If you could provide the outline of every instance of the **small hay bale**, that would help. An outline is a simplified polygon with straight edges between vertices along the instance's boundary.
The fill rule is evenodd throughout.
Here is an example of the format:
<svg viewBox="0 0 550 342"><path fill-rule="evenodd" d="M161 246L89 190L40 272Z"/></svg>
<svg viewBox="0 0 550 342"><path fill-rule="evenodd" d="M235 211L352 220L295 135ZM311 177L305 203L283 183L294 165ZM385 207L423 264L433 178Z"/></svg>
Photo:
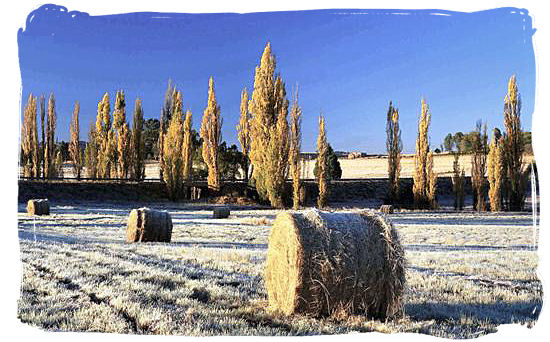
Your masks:
<svg viewBox="0 0 550 342"><path fill-rule="evenodd" d="M386 214L392 214L394 212L394 208L393 205L382 205L379 210L383 213Z"/></svg>
<svg viewBox="0 0 550 342"><path fill-rule="evenodd" d="M29 216L38 215L49 215L50 213L50 207L48 199L32 199L28 201L27 208L27 213Z"/></svg>
<svg viewBox="0 0 550 342"><path fill-rule="evenodd" d="M146 208L141 208L137 209L133 209L130 213L127 226L127 243L140 242L170 242L172 233L172 220L170 214L165 211L159 211Z"/></svg>
<svg viewBox="0 0 550 342"><path fill-rule="evenodd" d="M230 210L226 207L217 207L213 209L213 218L216 219L226 218L229 217L230 213Z"/></svg>
<svg viewBox="0 0 550 342"><path fill-rule="evenodd" d="M269 237L265 280L270 308L285 314L301 313L316 317L326 316L345 317L351 314L359 314L374 318L389 318L400 316L403 311L402 298L405 280L405 265L404 252L397 233L393 225L382 216L372 211L344 212L336 213L322 212L314 209L301 212L284 212L277 215L271 230Z"/></svg>

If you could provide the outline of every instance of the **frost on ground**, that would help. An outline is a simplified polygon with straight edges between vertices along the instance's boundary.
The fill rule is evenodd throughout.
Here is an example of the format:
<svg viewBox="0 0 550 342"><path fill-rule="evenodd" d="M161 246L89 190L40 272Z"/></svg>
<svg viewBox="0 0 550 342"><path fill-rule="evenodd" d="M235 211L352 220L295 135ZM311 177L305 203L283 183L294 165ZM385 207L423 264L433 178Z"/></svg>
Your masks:
<svg viewBox="0 0 550 342"><path fill-rule="evenodd" d="M408 259L405 316L397 321L383 322L356 316L344 320L311 318L302 316L283 317L267 310L267 298L262 276L265 262L269 230L277 210L233 210L227 219L212 219L212 212L202 207L166 207L172 216L174 225L172 243L126 244L125 239L126 220L132 205L96 205L52 205L52 215L44 217L27 217L23 203L19 205L19 233L23 274L18 312L21 321L47 330L66 331L93 331L138 334L217 335L306 335L377 331L382 332L417 332L449 338L470 338L496 331L498 324L519 323L532 326L536 321L542 305L542 286L537 277L537 236L530 213L470 213L404 212L388 215L398 228Z"/></svg>

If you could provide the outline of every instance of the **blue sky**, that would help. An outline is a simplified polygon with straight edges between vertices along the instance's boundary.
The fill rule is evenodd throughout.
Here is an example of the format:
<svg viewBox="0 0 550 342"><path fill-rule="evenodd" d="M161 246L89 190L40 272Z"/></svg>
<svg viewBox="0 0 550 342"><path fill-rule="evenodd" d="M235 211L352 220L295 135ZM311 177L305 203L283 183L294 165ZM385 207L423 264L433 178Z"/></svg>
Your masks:
<svg viewBox="0 0 550 342"><path fill-rule="evenodd" d="M19 56L22 82L22 108L29 94L55 93L58 115L56 137L67 141L71 111L76 99L81 103L81 139L85 140L89 123L95 120L97 104L104 92L110 92L112 103L117 88L126 91L127 117L131 121L135 97L142 97L145 118L158 118L168 78L183 92L184 108L193 111L193 127L198 129L207 98L208 77L214 76L217 97L224 120L221 137L229 143L237 143L235 128L238 121L240 94L243 87L253 88L254 71L266 43L270 41L277 60L277 69L285 80L288 97L298 83L303 114L303 151L315 150L318 116L322 112L326 116L329 141L335 150L381 153L385 151L385 117L390 99L399 108L405 153L413 152L421 97L426 99L432 111L431 139L432 147L437 147L448 132L473 130L477 119L487 121L489 128L502 126L502 109L508 78L516 73L523 102L522 123L525 130L531 130L531 119L534 107L536 69L532 40L533 30L531 19L526 10L507 8L471 13L461 13L436 10L334 10L233 14L140 13L94 16L49 4L30 13L25 28L18 31Z"/></svg>

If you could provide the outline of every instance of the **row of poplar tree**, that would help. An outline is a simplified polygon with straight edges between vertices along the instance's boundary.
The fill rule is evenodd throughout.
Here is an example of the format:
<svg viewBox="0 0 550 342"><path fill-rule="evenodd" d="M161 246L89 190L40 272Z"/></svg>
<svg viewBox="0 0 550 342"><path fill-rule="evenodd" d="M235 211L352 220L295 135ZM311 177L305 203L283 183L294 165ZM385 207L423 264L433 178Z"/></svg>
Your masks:
<svg viewBox="0 0 550 342"><path fill-rule="evenodd" d="M491 144L488 143L487 125L478 120L472 139L471 170L471 182L473 194L473 208L478 211L499 211L503 210L518 211L523 210L527 182L531 167L524 167L523 160L525 145L520 119L521 103L516 77L512 76L509 80L507 93L504 99L504 135L495 127ZM428 133L431 120L431 112L426 102L422 100L416 143L415 162L415 171L413 175L413 199L415 208L438 208L436 195L437 185L437 174L433 169L433 151L430 151ZM398 110L390 102L387 118L386 130L387 134L386 145L388 153L388 186L387 201L393 204L400 204L400 162L402 147ZM453 174L452 178L455 210L463 210L464 204L465 171L459 162L459 153L454 152Z"/></svg>
<svg viewBox="0 0 550 342"><path fill-rule="evenodd" d="M268 42L254 75L254 89L250 95L245 87L241 92L240 119L236 129L244 160L244 178L248 182L249 169L259 196L275 207L284 207L283 193L287 177L292 178L293 208L303 205L305 199L301 175L303 165L300 160L302 111L298 103L298 91L294 92L290 110L283 79L276 71L276 61ZM140 180L144 178L144 154L143 113L141 100L136 98L131 130L126 120L126 103L123 91L117 91L111 120L109 93L105 94L98 104L96 123L90 126L86 148L83 156L79 144L79 102L75 104L70 126L69 154L76 177L80 179L83 163L90 178L118 178ZM485 174L488 169L488 194L491 211L523 209L526 175L522 167L523 146L520 119L521 102L515 75L509 81L504 110L505 134L494 137L487 151L487 128L478 121L472 159L472 186L474 190L474 207L480 211L486 209L486 181ZM190 110L183 112L183 94L169 83L161 113L158 143L160 176L165 183L170 197L176 199L182 196L186 182L191 181L193 166L192 114ZM42 144L38 139L36 98L31 93L24 110L24 122L22 130L22 158L25 177L52 178L59 174L62 163L60 151L55 154L55 97L51 95L48 102L48 112L45 131L45 98L40 97L40 109L42 132ZM413 177L413 198L415 208L436 208L437 175L433 169L433 153L430 149L428 133L431 120L431 112L426 101L422 100L416 143L415 170ZM208 187L217 192L221 187L219 150L222 124L221 111L216 99L213 77L209 79L207 105L203 113L200 129L202 157L208 172ZM400 204L400 162L402 146L398 109L391 102L387 113L388 189L388 202ZM324 117L320 115L317 145L317 169L316 176L319 187L318 207L327 206L329 174L329 148ZM454 165L453 187L455 194L455 208L462 209L464 205L464 168L460 169L456 153Z"/></svg>
<svg viewBox="0 0 550 342"><path fill-rule="evenodd" d="M302 111L298 103L298 94L296 90L290 111L284 83L280 74L276 72L276 60L267 42L259 64L255 69L253 93L249 94L245 87L241 93L240 120L236 128L244 160L244 177L247 182L250 169L252 180L260 197L275 207L284 207L283 195L285 182L289 173L293 180L293 207L303 205L304 195L300 180L302 165L300 160L301 140L301 119ZM131 130L126 120L126 103L123 91L117 91L111 118L110 96L106 92L98 105L96 122L90 126L87 145L83 154L79 147L79 102L75 104L70 126L69 154L76 178L80 178L85 165L88 178L110 178L139 180L144 178L144 152L143 113L141 99L136 99ZM160 176L165 183L170 197L176 199L182 197L186 182L191 181L193 164L192 114L190 110L183 112L183 94L169 83L161 112L158 145ZM47 136L40 145L37 134L36 99L31 93L24 110L24 123L22 129L22 161L25 177L54 178L59 174L62 164L60 151L53 159L55 124L55 95L50 95L47 126ZM219 150L222 124L221 111L216 99L213 77L209 79L207 106L203 113L200 129L202 157L208 172L208 187L216 192L221 188ZM329 168L327 162L329 152L324 119L321 115L319 122L318 157L319 207L325 206L328 193ZM41 173L40 161L45 161L45 172ZM42 113L42 126L45 117Z"/></svg>

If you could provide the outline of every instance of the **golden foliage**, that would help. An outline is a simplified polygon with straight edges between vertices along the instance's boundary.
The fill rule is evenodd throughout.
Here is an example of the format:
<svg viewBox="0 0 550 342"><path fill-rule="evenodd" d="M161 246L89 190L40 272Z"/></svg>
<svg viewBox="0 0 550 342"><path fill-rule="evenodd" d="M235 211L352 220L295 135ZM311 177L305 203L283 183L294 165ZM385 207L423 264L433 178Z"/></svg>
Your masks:
<svg viewBox="0 0 550 342"><path fill-rule="evenodd" d="M96 127L92 122L89 127L88 138L88 142L86 146L85 153L85 164L88 178L96 178L98 175L98 168L97 170L98 162L98 143L97 138Z"/></svg>
<svg viewBox="0 0 550 342"><path fill-rule="evenodd" d="M164 166L163 179L166 184L169 196L173 201L181 196L183 186L183 175L184 163L182 151L183 143L183 132L184 134L182 118L182 96L181 92L177 91L174 100L173 112L171 118L166 134L163 140L163 162Z"/></svg>
<svg viewBox="0 0 550 342"><path fill-rule="evenodd" d="M399 126L399 118L398 109L394 107L391 100L387 114L386 133L387 133L386 146L388 154L388 192L387 196L389 201L394 204L399 203L400 191L400 172L401 168L400 163L402 147L401 134Z"/></svg>
<svg viewBox="0 0 550 342"><path fill-rule="evenodd" d="M241 91L240 114L240 118L239 123L236 127L237 130L238 140L241 146L242 151L244 160L244 179L248 184L248 170L251 141L250 132L250 124L251 116L248 107L249 98L247 89L245 88Z"/></svg>
<svg viewBox="0 0 550 342"><path fill-rule="evenodd" d="M129 127L126 121L125 102L124 91L117 91L116 95L115 106L113 113L113 128L116 132L117 138L117 142L116 153L114 157L116 164L117 176L124 179L128 177L128 172L130 167L131 151L130 149L131 145L130 139L131 137Z"/></svg>
<svg viewBox="0 0 550 342"><path fill-rule="evenodd" d="M78 101L74 105L73 113L71 118L70 127L70 135L69 152L72 163L74 174L78 180L81 176L82 162L82 156L80 148L79 129L79 119L80 105Z"/></svg>
<svg viewBox="0 0 550 342"><path fill-rule="evenodd" d="M275 77L275 58L271 51L271 46L268 42L261 57L260 65L255 68L254 90L248 105L252 118L250 122L250 134L251 138L250 159L253 166L253 175L258 193L262 199L270 201L271 205L279 208L284 206L282 196L288 168L289 141L288 136L288 102L283 81L280 76Z"/></svg>
<svg viewBox="0 0 550 342"><path fill-rule="evenodd" d="M56 172L55 167L55 138L56 120L55 101L55 97L53 93L51 93L48 102L48 108L46 130L46 138L44 154L44 173L46 178L54 177Z"/></svg>
<svg viewBox="0 0 550 342"><path fill-rule="evenodd" d="M521 124L520 120L521 110L521 100L515 75L509 79L508 86L508 92L504 100L504 118L505 132L503 140L504 160L507 175L507 202L509 210L518 211L523 210L525 199L525 193L526 179L523 173L523 156L524 148Z"/></svg>
<svg viewBox="0 0 550 342"><path fill-rule="evenodd" d="M37 102L36 98L31 93L24 108L23 117L23 122L21 136L21 140L23 167L25 177L39 177L38 143L37 126L36 120Z"/></svg>
<svg viewBox="0 0 550 342"><path fill-rule="evenodd" d="M489 188L489 202L491 211L496 212L501 211L502 207L502 186L503 178L502 180L503 166L503 151L502 146L497 139L497 138L493 133L493 138L489 147L489 151L487 159L487 163Z"/></svg>
<svg viewBox="0 0 550 342"><path fill-rule="evenodd" d="M293 102L290 112L290 125L289 140L290 144L289 151L289 157L290 173L292 177L293 191L293 208L297 210L300 206L301 178L300 180L301 168L300 158L301 146L301 129L302 111L298 103L298 89L295 90Z"/></svg>
<svg viewBox="0 0 550 342"><path fill-rule="evenodd" d="M319 192L317 204L320 209L324 208L327 204L328 192L328 173L329 171L327 166L328 150L328 146L326 134L325 121L324 117L321 115L319 118L319 132L317 142L318 174L318 184Z"/></svg>
<svg viewBox="0 0 550 342"><path fill-rule="evenodd" d="M421 104L421 114L418 125L418 130L416 143L415 164L415 171L413 177L413 190L414 204L416 208L424 208L433 207L435 203L435 199L431 194L436 182L432 182L429 177L434 177L435 175L432 171L433 163L428 164L429 146L429 140L428 133L431 120L431 113L428 105L423 98Z"/></svg>
<svg viewBox="0 0 550 342"><path fill-rule="evenodd" d="M192 175L192 154L193 150L192 141L192 112L187 109L184 124L183 156L184 164L184 180L190 180Z"/></svg>
<svg viewBox="0 0 550 342"><path fill-rule="evenodd" d="M436 195L437 187L437 174L433 170L433 153L431 150L428 154L427 163L427 179L428 183L427 187L428 189L428 193L427 199L430 206L433 209L437 208L438 206Z"/></svg>
<svg viewBox="0 0 550 342"><path fill-rule="evenodd" d="M112 128L110 112L110 103L109 94L105 93L102 99L98 104L96 120L96 126L95 133L98 150L97 161L97 176L100 178L109 178L111 175L111 169L114 158L114 153L116 149L116 137Z"/></svg>
<svg viewBox="0 0 550 342"><path fill-rule="evenodd" d="M203 140L202 151L203 159L208 168L208 184L209 188L219 192L220 189L220 180L218 162L218 147L221 142L221 131L222 121L220 117L220 107L217 103L215 95L214 84L214 80L211 76L209 80L208 99L207 106L204 111L200 130L200 134Z"/></svg>
<svg viewBox="0 0 550 342"><path fill-rule="evenodd" d="M136 98L135 102L133 119L132 122L132 128L130 148L131 176L134 180L141 180L145 178L144 146L143 123L144 122L143 115L142 102L140 98Z"/></svg>

